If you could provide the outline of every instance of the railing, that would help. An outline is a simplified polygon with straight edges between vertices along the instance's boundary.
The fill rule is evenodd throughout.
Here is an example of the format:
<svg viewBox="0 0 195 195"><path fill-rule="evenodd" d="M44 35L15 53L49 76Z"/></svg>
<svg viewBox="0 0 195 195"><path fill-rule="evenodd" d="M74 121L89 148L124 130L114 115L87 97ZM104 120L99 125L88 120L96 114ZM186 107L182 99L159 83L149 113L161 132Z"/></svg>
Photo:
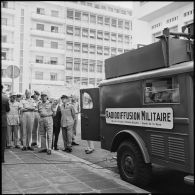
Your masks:
<svg viewBox="0 0 195 195"><path fill-rule="evenodd" d="M59 34L65 34L62 32L58 32L60 31L56 32L51 30L52 31L47 30L43 30L34 28L31 28L31 30L34 30L42 32L47 32Z"/></svg>
<svg viewBox="0 0 195 195"><path fill-rule="evenodd" d="M55 63L57 64L53 63L49 62L51 61L45 61L41 62L33 61L31 63L41 64L54 65L58 65L56 66L60 65L58 66L64 66L64 64Z"/></svg>
<svg viewBox="0 0 195 195"><path fill-rule="evenodd" d="M49 16L54 18L63 19L63 17L58 16L60 15L56 16L49 14L42 13L32 12L32 14L36 14L44 16Z"/></svg>

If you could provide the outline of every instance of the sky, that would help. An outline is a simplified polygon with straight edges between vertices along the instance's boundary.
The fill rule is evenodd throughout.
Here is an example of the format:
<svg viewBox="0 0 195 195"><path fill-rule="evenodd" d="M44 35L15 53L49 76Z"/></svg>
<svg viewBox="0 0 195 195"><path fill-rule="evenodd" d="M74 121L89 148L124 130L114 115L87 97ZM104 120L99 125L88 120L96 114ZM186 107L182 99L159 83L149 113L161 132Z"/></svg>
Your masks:
<svg viewBox="0 0 195 195"><path fill-rule="evenodd" d="M111 4L117 6L119 6L125 8L132 9L133 5L133 1L102 1L105 3Z"/></svg>

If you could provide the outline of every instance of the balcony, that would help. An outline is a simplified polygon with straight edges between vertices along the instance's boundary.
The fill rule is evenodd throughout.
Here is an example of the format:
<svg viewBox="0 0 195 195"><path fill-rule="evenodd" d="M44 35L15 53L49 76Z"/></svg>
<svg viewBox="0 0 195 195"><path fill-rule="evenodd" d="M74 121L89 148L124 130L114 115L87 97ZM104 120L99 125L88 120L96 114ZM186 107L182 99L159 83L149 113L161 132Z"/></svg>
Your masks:
<svg viewBox="0 0 195 195"><path fill-rule="evenodd" d="M2 43L1 47L4 48L14 48L14 42L2 42Z"/></svg>
<svg viewBox="0 0 195 195"><path fill-rule="evenodd" d="M40 80L32 79L32 84L43 85L55 85L53 86L60 85L64 85L64 81L58 80L50 81L52 80Z"/></svg>
<svg viewBox="0 0 195 195"><path fill-rule="evenodd" d="M49 53L64 54L65 54L65 51L64 47L59 47L61 48L56 49L49 47L49 44L48 44L44 47L38 47L35 45L31 45L30 48L31 51L40 52Z"/></svg>
<svg viewBox="0 0 195 195"><path fill-rule="evenodd" d="M2 24L2 26L1 24L2 30L10 31L14 32L15 30L14 25L6 25Z"/></svg>
<svg viewBox="0 0 195 195"><path fill-rule="evenodd" d="M43 37L47 37L57 39L65 39L65 34L61 33L51 32L52 31L47 31L43 30L45 31L34 29L31 28L31 35L39 36Z"/></svg>
<svg viewBox="0 0 195 195"><path fill-rule="evenodd" d="M39 14L35 12L34 13L33 11L31 15L32 19L45 22L50 22L56 24L63 24L65 23L65 19L64 18L56 17L49 15Z"/></svg>
<svg viewBox="0 0 195 195"><path fill-rule="evenodd" d="M45 62L39 63L35 62L31 62L31 64L32 68L47 69L64 70L65 68L66 67L62 64L51 64L51 62Z"/></svg>

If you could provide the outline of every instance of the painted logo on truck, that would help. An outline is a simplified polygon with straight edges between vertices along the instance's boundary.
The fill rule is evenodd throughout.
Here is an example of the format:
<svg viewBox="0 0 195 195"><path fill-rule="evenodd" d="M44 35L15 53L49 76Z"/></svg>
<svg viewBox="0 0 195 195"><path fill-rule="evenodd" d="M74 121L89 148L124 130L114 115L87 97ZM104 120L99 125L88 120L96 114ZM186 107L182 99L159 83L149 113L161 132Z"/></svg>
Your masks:
<svg viewBox="0 0 195 195"><path fill-rule="evenodd" d="M169 129L173 129L173 112L172 108L107 108L105 112L106 122L106 123L111 124L116 124L134 126L147 127L158 128Z"/></svg>

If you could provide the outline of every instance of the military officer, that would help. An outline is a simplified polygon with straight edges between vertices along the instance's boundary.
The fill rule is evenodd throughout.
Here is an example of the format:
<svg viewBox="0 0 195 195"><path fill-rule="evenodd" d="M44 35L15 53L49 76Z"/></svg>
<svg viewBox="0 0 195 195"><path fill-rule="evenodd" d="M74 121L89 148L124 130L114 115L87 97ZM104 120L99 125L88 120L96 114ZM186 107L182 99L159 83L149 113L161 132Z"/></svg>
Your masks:
<svg viewBox="0 0 195 195"><path fill-rule="evenodd" d="M49 102L48 97L48 93L47 91L43 91L42 93L41 91L41 103L38 104L38 111L40 115L39 126L40 133L41 139L41 150L38 152L47 152L48 155L51 155L52 142L53 124L53 119L52 117L54 113L54 110L51 103ZM47 135L47 147L46 144L46 133Z"/></svg>
<svg viewBox="0 0 195 195"><path fill-rule="evenodd" d="M34 93L33 97L35 106L34 115L34 120L32 134L32 142L31 146L38 146L38 143L40 143L40 133L38 129L39 127L39 118L40 118L38 110L38 105L41 101L39 99L40 93L38 91L34 91Z"/></svg>

